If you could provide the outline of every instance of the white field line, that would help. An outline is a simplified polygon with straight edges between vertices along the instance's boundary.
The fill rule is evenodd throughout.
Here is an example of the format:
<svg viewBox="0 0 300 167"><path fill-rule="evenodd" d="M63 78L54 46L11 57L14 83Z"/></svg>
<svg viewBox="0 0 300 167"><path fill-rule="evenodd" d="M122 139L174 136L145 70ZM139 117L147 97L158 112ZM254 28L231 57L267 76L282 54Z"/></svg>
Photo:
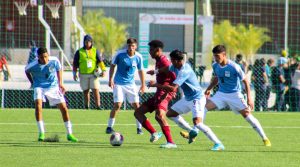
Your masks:
<svg viewBox="0 0 300 167"><path fill-rule="evenodd" d="M272 129L300 129L300 126L296 127L298 126L265 126L262 128L267 129L265 128ZM0 127L2 125L15 125L24 126L22 125L29 126L36 126L36 123L0 123ZM253 127L247 126L225 126L211 125L208 127L221 128L251 128ZM107 126L107 124L71 124L74 126ZM60 126L64 124L62 123L45 123L45 125L50 126ZM136 126L136 124L114 124L117 126ZM157 124L152 124L155 126L160 126ZM175 127L178 125L169 125Z"/></svg>

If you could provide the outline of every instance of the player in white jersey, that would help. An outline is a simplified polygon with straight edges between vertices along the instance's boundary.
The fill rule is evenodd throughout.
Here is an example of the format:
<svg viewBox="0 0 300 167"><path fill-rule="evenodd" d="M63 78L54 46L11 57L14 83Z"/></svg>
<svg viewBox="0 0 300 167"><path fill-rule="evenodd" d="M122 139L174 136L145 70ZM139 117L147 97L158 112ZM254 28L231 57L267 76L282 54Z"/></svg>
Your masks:
<svg viewBox="0 0 300 167"><path fill-rule="evenodd" d="M206 106L205 106L207 110L214 110L215 108L220 109L224 108L228 106L230 109L238 114L241 114L260 136L263 141L265 146L271 146L271 142L267 137L259 121L250 113L253 108L253 102L251 98L250 90L250 86L248 80L247 80L243 71L239 65L232 61L226 58L226 50L225 46L221 45L217 45L212 50L216 63L212 64L215 75L210 84L206 90L205 93L206 96L209 96L212 88L218 84L219 89L215 95L211 98L207 100ZM243 96L241 92L241 80L244 84L247 97L247 102L245 101Z"/></svg>
<svg viewBox="0 0 300 167"><path fill-rule="evenodd" d="M172 106L167 113L166 116L172 120L180 127L184 129L189 131L189 143L192 143L197 135L199 130L203 132L214 144L213 148L210 150L216 151L220 150L224 150L225 148L221 142L214 133L208 126L204 124L205 112L204 108L205 106L206 99L201 88L197 79L196 75L188 63L184 63L184 59L183 52L177 50L173 50L170 54L172 64L168 69L176 74L176 78L171 85L159 85L157 86L170 91L175 91L180 87L185 95ZM190 126L180 115L188 113L188 112L192 111L193 120L194 128L191 128ZM171 148L173 146L169 143L165 144L160 147ZM166 69L160 69L159 72L162 72Z"/></svg>
<svg viewBox="0 0 300 167"><path fill-rule="evenodd" d="M67 140L74 142L77 142L78 140L72 133L72 125L70 120L67 106L64 97L65 90L64 86L62 82L62 74L61 65L57 58L53 57L49 57L48 53L46 48L39 48L37 52L38 54L38 59L33 61L25 67L25 72L29 80L33 86L34 91L35 111L35 115L39 132L38 141L44 141L45 137L45 131L43 119L42 114L42 103L46 96L51 106L57 105L61 112L62 116L67 132Z"/></svg>
<svg viewBox="0 0 300 167"><path fill-rule="evenodd" d="M145 82L143 68L143 62L142 55L136 51L137 47L137 40L133 38L129 38L127 41L127 49L119 51L113 58L110 68L109 75L109 85L113 90L113 94L114 104L113 108L110 113L110 117L108 121L108 125L106 129L106 133L109 134L114 132L113 128L115 121L116 112L120 111L123 101L127 99L128 102L132 104L133 108L136 109L139 107L139 96L138 91L135 84L134 75L137 69L140 79L141 83L140 92L144 94L145 86ZM143 133L141 129L142 125L136 119L137 129L137 134L141 134ZM117 70L115 76L113 76L115 71L117 65Z"/></svg>

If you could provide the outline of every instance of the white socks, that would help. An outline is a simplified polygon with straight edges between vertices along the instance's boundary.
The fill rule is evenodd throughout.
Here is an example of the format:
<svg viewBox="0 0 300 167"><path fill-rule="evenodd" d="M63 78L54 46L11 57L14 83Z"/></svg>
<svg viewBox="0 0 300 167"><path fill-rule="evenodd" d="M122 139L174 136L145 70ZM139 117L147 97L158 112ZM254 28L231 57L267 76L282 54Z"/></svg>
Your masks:
<svg viewBox="0 0 300 167"><path fill-rule="evenodd" d="M142 126L140 122L136 119L136 125L138 129L142 129Z"/></svg>
<svg viewBox="0 0 300 167"><path fill-rule="evenodd" d="M113 127L115 123L115 118L109 118L108 125L108 127Z"/></svg>
<svg viewBox="0 0 300 167"><path fill-rule="evenodd" d="M247 121L254 129L261 137L263 140L267 139L267 138L261 125L257 119L251 114L250 114L245 118Z"/></svg>
<svg viewBox="0 0 300 167"><path fill-rule="evenodd" d="M44 122L42 121L37 121L37 124L39 133L45 133Z"/></svg>
<svg viewBox="0 0 300 167"><path fill-rule="evenodd" d="M67 134L72 134L72 126L71 121L67 121L65 122L64 122L67 132Z"/></svg>
<svg viewBox="0 0 300 167"><path fill-rule="evenodd" d="M221 142L214 133L209 127L202 123L200 123L194 126L199 129L201 131L212 141L216 144L220 144Z"/></svg>
<svg viewBox="0 0 300 167"><path fill-rule="evenodd" d="M179 114L177 117L169 117L169 119L173 120L179 127L183 129L188 131L188 132L192 130L192 128L183 118L183 116L182 118Z"/></svg>

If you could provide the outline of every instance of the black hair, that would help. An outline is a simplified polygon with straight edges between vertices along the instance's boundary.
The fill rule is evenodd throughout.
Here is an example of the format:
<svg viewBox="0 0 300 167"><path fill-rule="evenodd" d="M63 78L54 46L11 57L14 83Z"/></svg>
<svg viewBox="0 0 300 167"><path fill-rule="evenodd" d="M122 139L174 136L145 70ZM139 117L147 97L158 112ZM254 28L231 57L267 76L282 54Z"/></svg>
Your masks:
<svg viewBox="0 0 300 167"><path fill-rule="evenodd" d="M182 51L175 49L177 50L173 50L170 54L170 56L172 59L179 60L183 60L184 56Z"/></svg>
<svg viewBox="0 0 300 167"><path fill-rule="evenodd" d="M128 38L127 40L127 44L133 44L133 43L137 44L137 40L134 38Z"/></svg>
<svg viewBox="0 0 300 167"><path fill-rule="evenodd" d="M47 53L47 48L40 47L37 51L38 55L40 55L44 53Z"/></svg>
<svg viewBox="0 0 300 167"><path fill-rule="evenodd" d="M158 40L153 40L147 44L151 47L158 48L159 48L163 49L164 47L164 45L162 41Z"/></svg>
<svg viewBox="0 0 300 167"><path fill-rule="evenodd" d="M212 50L213 54L218 54L224 52L226 52L226 47L223 45L219 45L215 46Z"/></svg>
<svg viewBox="0 0 300 167"><path fill-rule="evenodd" d="M36 46L36 42L33 40L32 40L29 42L30 46Z"/></svg>

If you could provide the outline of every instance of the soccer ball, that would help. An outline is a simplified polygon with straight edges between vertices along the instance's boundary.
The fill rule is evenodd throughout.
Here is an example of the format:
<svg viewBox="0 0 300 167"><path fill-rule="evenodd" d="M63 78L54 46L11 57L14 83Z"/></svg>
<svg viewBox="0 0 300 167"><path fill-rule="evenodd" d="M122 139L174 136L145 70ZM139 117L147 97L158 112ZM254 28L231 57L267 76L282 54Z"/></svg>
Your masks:
<svg viewBox="0 0 300 167"><path fill-rule="evenodd" d="M97 78L102 76L102 70L100 68L96 68L98 69L95 69L94 74L95 78L96 76Z"/></svg>
<svg viewBox="0 0 300 167"><path fill-rule="evenodd" d="M110 144L113 146L121 146L123 142L124 139L122 134L118 132L115 132L111 135L110 140Z"/></svg>

